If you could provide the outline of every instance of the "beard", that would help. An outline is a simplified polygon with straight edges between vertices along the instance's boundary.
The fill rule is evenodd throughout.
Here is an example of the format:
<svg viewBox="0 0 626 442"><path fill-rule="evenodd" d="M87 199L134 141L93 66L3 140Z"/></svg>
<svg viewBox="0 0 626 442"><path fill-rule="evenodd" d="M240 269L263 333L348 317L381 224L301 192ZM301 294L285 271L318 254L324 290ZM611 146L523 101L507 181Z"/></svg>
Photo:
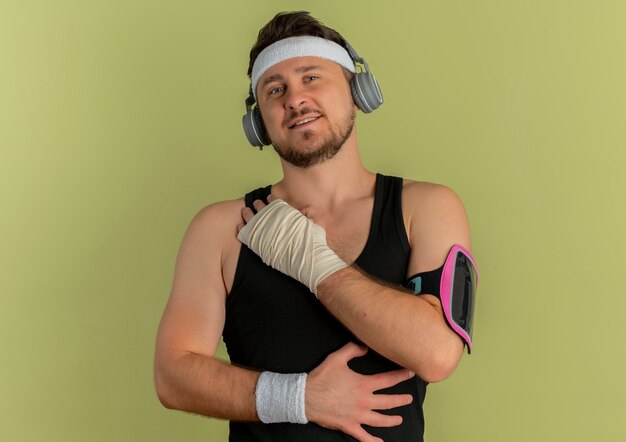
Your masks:
<svg viewBox="0 0 626 442"><path fill-rule="evenodd" d="M296 146L291 144L280 145L274 142L273 145L274 149L282 159L297 167L306 168L322 163L330 159L336 155L347 140L352 132L355 122L356 112L351 106L351 111L337 127L330 127L330 132L327 137L321 140L318 144L317 149L313 146L306 150L298 150ZM307 130L302 133L305 142L307 142L315 137L314 131ZM305 115L311 111L308 109L302 109L298 114ZM294 118L298 116L294 115L289 118Z"/></svg>

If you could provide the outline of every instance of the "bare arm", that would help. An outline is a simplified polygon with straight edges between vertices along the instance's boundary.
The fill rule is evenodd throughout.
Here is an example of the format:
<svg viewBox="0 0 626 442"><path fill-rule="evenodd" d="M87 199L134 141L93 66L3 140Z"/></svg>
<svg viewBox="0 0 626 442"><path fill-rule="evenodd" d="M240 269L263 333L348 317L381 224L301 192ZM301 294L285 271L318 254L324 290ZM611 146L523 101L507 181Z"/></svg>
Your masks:
<svg viewBox="0 0 626 442"><path fill-rule="evenodd" d="M242 204L236 202L226 202L206 208L197 215L191 223L180 247L171 294L159 327L155 357L155 383L159 398L165 407L221 418L251 421L258 420L255 409L254 392L259 373L233 366L214 357L224 325L226 292L222 269L224 264L228 265L227 247L236 235L237 213Z"/></svg>
<svg viewBox="0 0 626 442"><path fill-rule="evenodd" d="M332 275L318 286L318 297L328 310L370 347L402 366L409 368L429 382L437 382L449 376L457 366L463 351L463 341L446 325L439 300L431 295L414 296L374 281L353 268L347 268ZM449 188L423 183L412 183L404 188L403 201L411 252L407 276L439 267L453 244L460 244L469 249L470 237L469 228L465 211L458 197Z"/></svg>
<svg viewBox="0 0 626 442"><path fill-rule="evenodd" d="M327 309L334 315L360 339L372 348L389 359L416 372L420 377L428 382L437 382L444 379L453 372L462 354L463 346L459 338L445 324L438 299L431 303L423 297L417 297L383 285L372 280L353 268L347 268L332 275L318 287L318 296Z"/></svg>

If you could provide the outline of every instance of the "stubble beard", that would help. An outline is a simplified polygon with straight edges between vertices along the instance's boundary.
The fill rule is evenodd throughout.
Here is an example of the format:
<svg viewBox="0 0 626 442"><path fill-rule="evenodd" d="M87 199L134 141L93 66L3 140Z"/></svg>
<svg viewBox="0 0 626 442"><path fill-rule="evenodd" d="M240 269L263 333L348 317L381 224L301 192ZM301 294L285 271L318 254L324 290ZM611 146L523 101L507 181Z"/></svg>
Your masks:
<svg viewBox="0 0 626 442"><path fill-rule="evenodd" d="M274 149L282 159L295 166L301 168L307 168L324 162L334 157L340 150L350 136L354 127L356 112L352 107L351 111L342 122L341 125L335 128L331 126L329 135L321 141L319 146L306 151L299 150L293 145L281 145L273 143ZM306 130L302 135L306 142L312 139L315 135L314 131ZM301 112L303 115L310 111L304 108Z"/></svg>

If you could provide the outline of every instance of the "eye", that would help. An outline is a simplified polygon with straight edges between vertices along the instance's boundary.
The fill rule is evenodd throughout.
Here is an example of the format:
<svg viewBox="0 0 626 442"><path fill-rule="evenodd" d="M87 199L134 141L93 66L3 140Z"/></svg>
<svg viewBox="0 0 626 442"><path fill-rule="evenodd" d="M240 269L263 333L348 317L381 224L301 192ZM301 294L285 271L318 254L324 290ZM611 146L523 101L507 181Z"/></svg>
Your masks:
<svg viewBox="0 0 626 442"><path fill-rule="evenodd" d="M319 79L319 76L315 75L310 75L305 77L305 81L309 82L314 80Z"/></svg>
<svg viewBox="0 0 626 442"><path fill-rule="evenodd" d="M284 91L284 86L277 86L275 87L270 89L268 93L268 95L275 95L280 93Z"/></svg>

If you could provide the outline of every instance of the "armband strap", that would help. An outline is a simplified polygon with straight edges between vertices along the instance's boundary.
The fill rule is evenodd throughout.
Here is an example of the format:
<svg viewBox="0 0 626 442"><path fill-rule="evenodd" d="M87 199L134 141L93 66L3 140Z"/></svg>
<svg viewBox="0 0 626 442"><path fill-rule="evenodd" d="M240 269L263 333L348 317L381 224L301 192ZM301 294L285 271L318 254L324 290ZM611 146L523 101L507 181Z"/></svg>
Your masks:
<svg viewBox="0 0 626 442"><path fill-rule="evenodd" d="M261 373L257 381L255 395L256 409L260 420L264 423L291 423L304 424L308 423L305 411L305 390L307 373L283 374L266 371Z"/></svg>
<svg viewBox="0 0 626 442"><path fill-rule="evenodd" d="M443 270L443 266L433 270L419 273L412 276L407 280L406 287L416 295L423 294L430 294L440 298L440 289L441 275Z"/></svg>

